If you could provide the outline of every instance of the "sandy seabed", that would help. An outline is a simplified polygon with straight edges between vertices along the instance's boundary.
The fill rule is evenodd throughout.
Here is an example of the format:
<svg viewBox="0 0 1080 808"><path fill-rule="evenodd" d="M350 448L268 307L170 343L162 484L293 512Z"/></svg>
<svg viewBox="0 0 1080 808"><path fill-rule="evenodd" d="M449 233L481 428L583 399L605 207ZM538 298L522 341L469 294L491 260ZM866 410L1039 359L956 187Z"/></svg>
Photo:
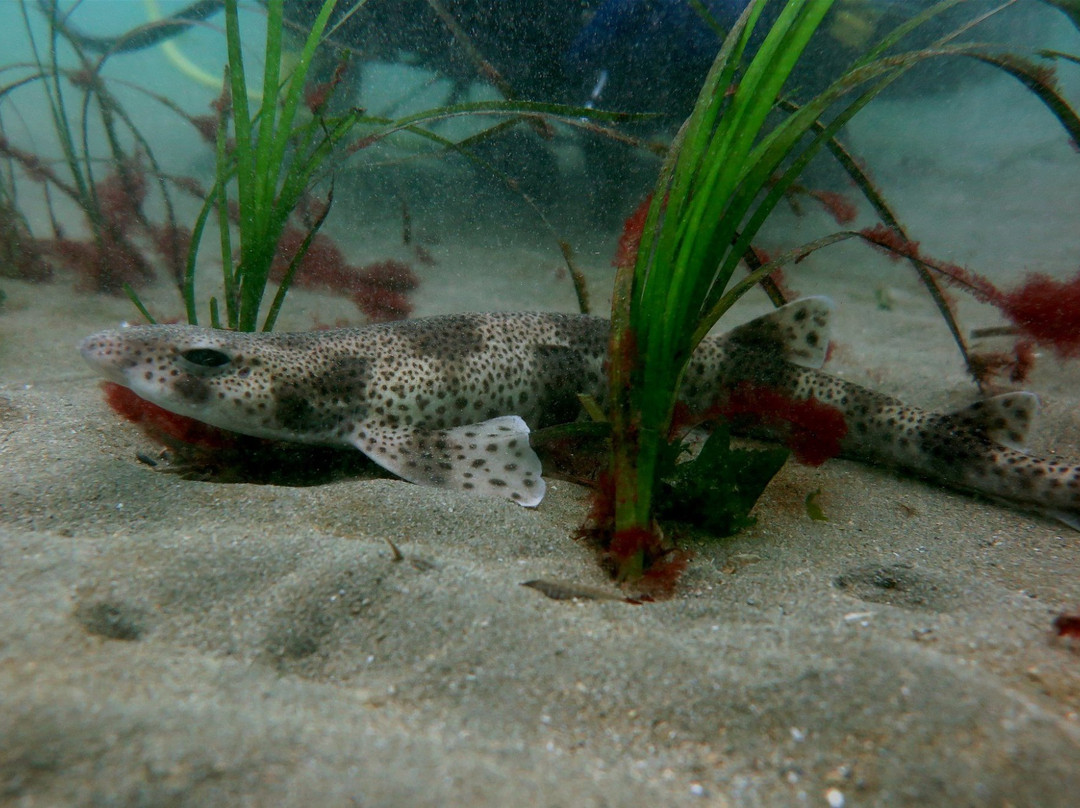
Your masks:
<svg viewBox="0 0 1080 808"><path fill-rule="evenodd" d="M1055 615L1080 608L1080 535L1058 524L847 461L784 468L759 503L757 525L730 539L689 538L694 558L674 598L652 604L551 600L521 583L540 577L611 589L591 552L570 537L588 509L586 489L556 479L536 511L376 477L298 488L193 481L150 469L134 458L154 446L110 412L73 346L80 337L132 315L128 302L4 280L8 298L0 323L0 801L12 805L492 806L1073 805L1080 782L1080 652L1051 634ZM1079 264L1080 161L1051 126L1023 141L991 142L971 165L943 158L950 134L930 148L883 147L878 176L929 253L977 267L1005 284L1028 269L1069 276ZM906 269L847 245L796 270L793 287L837 300L831 371L922 406L948 410L974 399L942 322ZM419 314L474 308L574 308L553 248L489 249L464 236L442 238L418 296ZM1029 385L1044 401L1033 449L1080 460L1080 366L1044 355ZM900 103L877 105L851 139L871 151L880 132L904 145L912 111ZM603 302L612 237L582 258ZM797 243L824 220L782 214L777 245ZM298 291L291 325L307 328L320 300ZM966 302L960 310L967 326L998 324L995 312ZM919 111L923 131L954 115L955 103ZM811 522L802 503L816 489L829 522ZM152 304L180 309L170 289L149 289ZM733 314L732 322L768 308L758 296ZM387 538L406 555L395 562Z"/></svg>

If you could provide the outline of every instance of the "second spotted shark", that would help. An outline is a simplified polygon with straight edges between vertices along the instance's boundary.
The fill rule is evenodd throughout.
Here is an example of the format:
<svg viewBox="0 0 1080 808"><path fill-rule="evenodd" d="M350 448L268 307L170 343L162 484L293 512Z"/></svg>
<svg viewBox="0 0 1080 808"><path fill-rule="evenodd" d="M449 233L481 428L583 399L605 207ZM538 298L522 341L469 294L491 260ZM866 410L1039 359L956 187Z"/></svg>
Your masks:
<svg viewBox="0 0 1080 808"><path fill-rule="evenodd" d="M350 329L297 333L240 333L181 325L136 326L94 334L80 344L81 353L103 376L164 409L220 428L252 436L321 445L352 445L393 474L415 483L503 497L526 506L538 506L546 492L540 462L529 443L529 430L574 420L580 412L578 393L605 400L608 321L590 316L537 313L484 313L442 316ZM1034 457L1021 450L1038 404L1034 395L1022 392L993 396L949 415L925 411L820 371L829 341L829 300L809 296L702 343L687 366L682 395L691 411L704 411L740 384L764 387L792 401L816 400L841 412L847 429L839 445L842 456L905 471L950 487L976 492L1054 517L1075 527L1080 526L1080 466Z"/></svg>

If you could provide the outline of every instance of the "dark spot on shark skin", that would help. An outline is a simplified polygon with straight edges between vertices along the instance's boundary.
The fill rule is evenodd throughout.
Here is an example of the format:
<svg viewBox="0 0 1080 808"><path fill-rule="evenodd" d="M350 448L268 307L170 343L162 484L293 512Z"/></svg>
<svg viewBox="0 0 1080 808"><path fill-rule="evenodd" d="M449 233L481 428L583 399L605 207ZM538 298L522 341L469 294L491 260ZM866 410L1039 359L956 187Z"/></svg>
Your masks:
<svg viewBox="0 0 1080 808"><path fill-rule="evenodd" d="M834 578L833 584L844 593L866 602L885 604L909 610L940 612L949 611L958 597L952 587L939 575L917 570L905 563L893 563L881 565L865 565L847 569Z"/></svg>
<svg viewBox="0 0 1080 808"><path fill-rule="evenodd" d="M414 354L418 356L452 360L459 360L484 350L485 339L480 329L476 318L468 315L454 315L442 319L436 328L421 320L404 322L398 329L397 333L406 338Z"/></svg>
<svg viewBox="0 0 1080 808"><path fill-rule="evenodd" d="M340 430L343 420L365 419L370 409L365 403L372 370L371 361L364 357L345 357L338 358L327 367L308 377L282 382L273 391L276 421L281 427L300 433L329 433Z"/></svg>
<svg viewBox="0 0 1080 808"><path fill-rule="evenodd" d="M277 395L276 418L281 427L298 432L303 433L311 431L315 418L314 410L308 398L298 388L292 388L286 392L282 392Z"/></svg>
<svg viewBox="0 0 1080 808"><path fill-rule="evenodd" d="M797 374L793 366L783 360L775 350L770 350L765 353L758 353L756 349L743 350L742 336L741 332L738 350L732 349L724 384L734 386L741 382L749 382L754 385L766 387L780 391L794 391L797 386Z"/></svg>
<svg viewBox="0 0 1080 808"><path fill-rule="evenodd" d="M966 425L963 421L948 414L927 419L920 432L919 447L925 455L933 469L942 479L955 480L965 467L982 462L992 454L996 445L983 433ZM1005 462L1010 465L1016 464L1016 457L1009 457Z"/></svg>
<svg viewBox="0 0 1080 808"><path fill-rule="evenodd" d="M788 343L780 328L775 322L767 320L755 320L742 326L730 337L731 347L750 352L762 358L770 357L775 358L781 358L785 351L785 347Z"/></svg>
<svg viewBox="0 0 1080 808"><path fill-rule="evenodd" d="M537 384L538 412L542 415L535 428L540 428L574 421L581 407L577 395L580 391L594 387L587 379L587 367L583 356L577 349L554 345L538 345L533 349L536 378L543 380L543 385Z"/></svg>
<svg viewBox="0 0 1080 808"><path fill-rule="evenodd" d="M194 404L199 404L207 402L211 395L210 387L206 381L195 376L184 374L175 380L172 385L173 391L187 402Z"/></svg>
<svg viewBox="0 0 1080 808"><path fill-rule="evenodd" d="M345 356L335 360L324 373L315 376L310 380L313 385L324 390L328 395L336 395L355 404L366 396L372 373L372 361L366 357L355 357Z"/></svg>
<svg viewBox="0 0 1080 808"><path fill-rule="evenodd" d="M557 337L567 344L572 346L583 355L602 356L606 354L609 329L608 321L599 318L574 316L556 316L552 321Z"/></svg>

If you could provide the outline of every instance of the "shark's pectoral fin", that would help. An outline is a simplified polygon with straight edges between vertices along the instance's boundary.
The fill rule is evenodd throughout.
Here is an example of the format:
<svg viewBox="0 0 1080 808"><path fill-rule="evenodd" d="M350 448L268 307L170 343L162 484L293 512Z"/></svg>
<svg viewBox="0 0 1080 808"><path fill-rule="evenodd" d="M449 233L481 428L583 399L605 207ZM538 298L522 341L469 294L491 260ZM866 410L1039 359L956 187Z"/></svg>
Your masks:
<svg viewBox="0 0 1080 808"><path fill-rule="evenodd" d="M536 507L543 498L546 488L539 459L529 444L529 427L519 416L504 416L474 424L443 430L430 430L407 427L392 428L361 424L351 442L379 465L396 475L416 484L452 489L481 495L502 497L529 507Z"/></svg>
<svg viewBox="0 0 1080 808"><path fill-rule="evenodd" d="M754 319L730 331L723 338L725 342L773 356L803 367L820 369L825 361L831 336L830 319L833 303L829 298L822 296L812 296L798 299L760 317Z"/></svg>
<svg viewBox="0 0 1080 808"><path fill-rule="evenodd" d="M1024 451L1029 429L1038 411L1039 404L1036 395L1026 392L1013 392L991 397L977 402L954 413L952 418L981 432L995 442L1019 451Z"/></svg>

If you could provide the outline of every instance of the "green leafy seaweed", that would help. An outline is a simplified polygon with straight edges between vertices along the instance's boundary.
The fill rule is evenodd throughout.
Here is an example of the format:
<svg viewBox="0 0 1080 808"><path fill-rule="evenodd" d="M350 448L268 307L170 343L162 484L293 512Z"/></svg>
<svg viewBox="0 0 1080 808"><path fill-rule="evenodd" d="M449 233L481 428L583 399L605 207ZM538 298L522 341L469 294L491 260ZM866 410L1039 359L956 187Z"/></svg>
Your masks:
<svg viewBox="0 0 1080 808"><path fill-rule="evenodd" d="M661 469L669 469L662 478L657 498L658 515L671 520L691 522L721 536L729 535L753 524L754 518L749 514L765 488L787 461L791 451L785 448L747 449L731 447L729 427L722 423L716 426L693 459L676 464L673 458L684 450L681 443L669 444L661 461Z"/></svg>

